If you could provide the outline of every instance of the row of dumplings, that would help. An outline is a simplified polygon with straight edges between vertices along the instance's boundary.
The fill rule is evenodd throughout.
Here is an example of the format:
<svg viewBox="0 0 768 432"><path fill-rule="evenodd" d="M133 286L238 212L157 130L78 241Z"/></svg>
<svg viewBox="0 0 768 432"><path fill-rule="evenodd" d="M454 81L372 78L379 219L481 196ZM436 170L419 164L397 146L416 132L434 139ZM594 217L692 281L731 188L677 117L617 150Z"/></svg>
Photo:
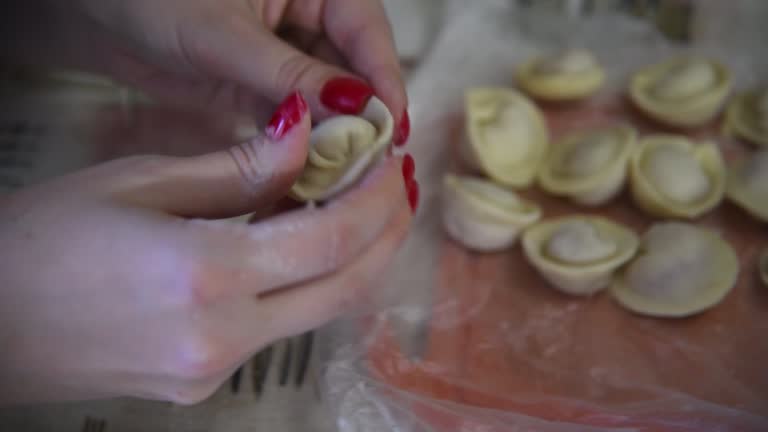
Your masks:
<svg viewBox="0 0 768 432"><path fill-rule="evenodd" d="M512 191L477 177L448 174L444 177L443 225L450 237L472 250L492 251L510 248L520 237L525 258L551 286L569 295L588 296L608 288L619 304L636 313L658 317L685 317L704 311L718 304L735 285L739 273L740 263L732 247L717 233L690 223L673 221L655 223L641 238L631 229L603 217L578 214L541 221L542 211L535 203L522 198ZM763 282L768 286L768 249L760 258L759 269Z"/></svg>
<svg viewBox="0 0 768 432"><path fill-rule="evenodd" d="M566 135L551 146L545 120L536 105L519 92L508 88L475 88L467 91L466 104L468 139L462 142L461 153L469 165L503 187L526 188L537 182L542 189L556 196L568 198L581 205L592 206L604 204L618 195L628 179L633 198L639 207L652 216L688 219L696 218L715 208L726 196L760 220L768 221L768 149L760 151L735 163L728 169L715 142L697 142L684 135L656 134L639 137L633 126L621 124L579 131Z"/></svg>
<svg viewBox="0 0 768 432"><path fill-rule="evenodd" d="M521 235L526 260L555 288L571 295L591 295L609 287L614 298L623 306L635 312L658 317L681 317L701 312L719 303L735 284L739 271L739 261L731 246L713 231L683 222L656 222L641 238L628 228L601 217L578 215L543 221L539 205L522 198L511 189L527 188L535 182L545 191L585 206L602 205L618 195L628 181L636 205L652 216L691 220L716 207L726 195L760 220L768 221L768 149L736 162L728 169L715 142L696 142L683 135L657 134L641 137L630 125L620 124L571 133L550 146L546 122L535 104L524 95L510 88L473 88L466 93L467 139L461 147L462 158L489 179L449 174L444 178L443 223L448 235L469 249L479 251L497 251L511 247ZM727 70L715 62L677 60L650 67L633 76L630 92L635 103L651 116L679 126L692 126L711 120L722 105L731 85ZM519 87L537 98L549 100L571 100L585 97L598 89L605 75L593 58L579 51L555 58L535 60L523 65L518 72ZM763 118L768 110L760 104L760 93L742 95L733 101L728 118L738 118L753 131L767 132ZM759 266L763 280L768 285L768 251L764 252ZM713 93L704 97L708 85Z"/></svg>
<svg viewBox="0 0 768 432"><path fill-rule="evenodd" d="M694 57L677 57L637 70L630 79L628 92L630 100L645 114L661 123L684 128L700 126L712 120L723 108L733 87L731 74L726 66L716 60ZM575 49L531 59L518 68L516 78L520 88L536 99L555 101L572 101L586 98L598 91L604 81L605 72L591 51ZM768 146L768 88L756 87L737 94L728 104L725 120L725 130L757 145Z"/></svg>

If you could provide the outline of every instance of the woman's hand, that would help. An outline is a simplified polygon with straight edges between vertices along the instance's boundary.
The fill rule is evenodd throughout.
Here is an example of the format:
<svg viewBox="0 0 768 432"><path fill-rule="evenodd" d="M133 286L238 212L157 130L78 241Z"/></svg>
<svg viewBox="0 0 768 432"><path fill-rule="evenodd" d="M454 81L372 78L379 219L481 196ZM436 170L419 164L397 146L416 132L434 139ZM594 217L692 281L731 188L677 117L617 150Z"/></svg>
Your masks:
<svg viewBox="0 0 768 432"><path fill-rule="evenodd" d="M212 219L240 215L264 207L285 194L303 166L310 126L306 105L297 93L282 104L264 136L227 151L189 158L144 156L120 159L10 195L0 206L0 244L4 250L0 268L0 401L14 402L130 396L194 403L210 395L242 362L271 341L305 331L331 319L366 295L366 290L383 271L407 233L411 218L405 184L413 184L411 168L403 170L401 158L390 158L381 163L357 187L322 209L291 211L247 225Z"/></svg>
<svg viewBox="0 0 768 432"><path fill-rule="evenodd" d="M17 35L13 40L25 40L16 51L18 56L88 69L113 76L158 96L209 107L233 109L251 114L266 105L264 98L276 104L294 90L299 90L306 96L315 119L335 113L358 113L374 92L391 109L398 130L396 143L403 143L408 136L407 100L390 28L379 0L78 0L67 2L52 0L31 0L27 2L17 1L13 22Z"/></svg>

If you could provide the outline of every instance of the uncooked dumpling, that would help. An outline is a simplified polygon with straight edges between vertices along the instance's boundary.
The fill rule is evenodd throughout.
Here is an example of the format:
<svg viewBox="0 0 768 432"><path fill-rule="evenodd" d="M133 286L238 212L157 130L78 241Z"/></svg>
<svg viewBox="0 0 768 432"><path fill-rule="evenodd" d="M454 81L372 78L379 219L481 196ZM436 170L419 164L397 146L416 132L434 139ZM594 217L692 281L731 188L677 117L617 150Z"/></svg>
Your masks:
<svg viewBox="0 0 768 432"><path fill-rule="evenodd" d="M733 133L738 136L757 145L768 147L768 88L764 88L745 92L736 96L729 105L726 117L726 131Z"/></svg>
<svg viewBox="0 0 768 432"><path fill-rule="evenodd" d="M692 315L713 307L722 301L735 284L739 270L739 261L731 246L716 233L694 225L680 222L666 222L653 225L643 237L640 253L615 281L612 287L612 295L623 307L640 314L659 317L682 317Z"/></svg>
<svg viewBox="0 0 768 432"><path fill-rule="evenodd" d="M729 171L727 193L728 198L757 218L768 223L768 149L755 153L735 163Z"/></svg>
<svg viewBox="0 0 768 432"><path fill-rule="evenodd" d="M443 222L446 232L455 240L469 249L484 252L503 250L513 245L522 229L537 221L541 215L541 209L535 204L523 199L513 192L488 181L473 177L448 174L444 177L443 202Z"/></svg>
<svg viewBox="0 0 768 432"><path fill-rule="evenodd" d="M731 88L730 74L725 66L712 60L697 58L677 58L647 67L635 73L630 84L630 98L645 113L655 119L668 124L681 127L690 127L703 125L713 118L720 110Z"/></svg>
<svg viewBox="0 0 768 432"><path fill-rule="evenodd" d="M610 283L615 271L634 256L638 246L638 238L631 230L606 219L593 216L572 216L538 223L526 230L523 236L523 246L526 257L533 267L555 288L567 294L584 296L593 294L607 287Z"/></svg>
<svg viewBox="0 0 768 432"><path fill-rule="evenodd" d="M648 153L641 166L645 171L649 181L657 191L671 200L685 204L689 204L705 198L712 186L711 182L704 169L687 149L673 146L663 146Z"/></svg>
<svg viewBox="0 0 768 432"><path fill-rule="evenodd" d="M725 187L725 167L719 150L714 143L703 143L697 144L682 136L668 135L653 135L641 139L631 159L631 187L636 204L652 215L661 217L690 218L698 217L718 205L723 198Z"/></svg>
<svg viewBox="0 0 768 432"><path fill-rule="evenodd" d="M385 105L379 99L372 97L364 110L359 116L344 115L332 117L318 124L311 132L308 156L303 173L292 187L291 196L302 201L320 201L329 199L355 183L376 160L383 154L391 142L393 130L393 118Z"/></svg>
<svg viewBox="0 0 768 432"><path fill-rule="evenodd" d="M605 74L595 57L590 51L582 49L572 49L563 51L547 57L535 58L521 66L517 72L517 80L521 88L534 97L546 100L576 100L584 98L596 92L603 83Z"/></svg>
<svg viewBox="0 0 768 432"><path fill-rule="evenodd" d="M629 159L636 144L636 131L630 126L620 125L574 133L565 137L551 147L550 153L539 174L539 183L544 190L552 194L571 198L575 202L585 205L596 205L603 204L617 195L624 184L627 176Z"/></svg>
<svg viewBox="0 0 768 432"><path fill-rule="evenodd" d="M512 187L526 187L530 185L547 152L548 144L548 132L541 113L526 97L511 89L501 88L476 88L468 91L466 95L466 110L468 137L462 148L462 153L469 164L500 184Z"/></svg>
<svg viewBox="0 0 768 432"><path fill-rule="evenodd" d="M617 248L616 242L610 237L600 233L593 223L583 220L575 220L560 225L552 234L545 247L545 254L550 258L567 264L586 264L605 259L615 253Z"/></svg>

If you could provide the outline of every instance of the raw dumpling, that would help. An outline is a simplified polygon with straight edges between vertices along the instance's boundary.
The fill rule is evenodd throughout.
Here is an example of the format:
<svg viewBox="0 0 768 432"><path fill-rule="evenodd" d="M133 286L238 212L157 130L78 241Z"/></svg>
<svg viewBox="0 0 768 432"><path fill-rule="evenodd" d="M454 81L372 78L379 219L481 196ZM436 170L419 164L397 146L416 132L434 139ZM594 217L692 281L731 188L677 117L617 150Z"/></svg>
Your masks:
<svg viewBox="0 0 768 432"><path fill-rule="evenodd" d="M717 206L723 198L726 180L724 163L718 147L713 143L695 144L686 137L671 135L653 135L641 139L631 159L631 187L636 203L651 215L662 217L685 218L695 218Z"/></svg>
<svg viewBox="0 0 768 432"><path fill-rule="evenodd" d="M736 96L729 105L726 116L726 131L733 133L738 136L757 145L768 147L768 88L746 92Z"/></svg>
<svg viewBox="0 0 768 432"><path fill-rule="evenodd" d="M533 103L515 90L503 88L476 88L468 91L466 95L466 110L468 137L462 148L463 156L470 165L503 186L516 187L526 187L530 185L546 155L548 146L548 132L541 113Z"/></svg>
<svg viewBox="0 0 768 432"><path fill-rule="evenodd" d="M706 229L682 222L666 222L653 225L643 237L640 254L629 265L612 286L612 294L619 304L630 310L640 314L659 317L683 317L695 314L713 307L722 301L735 284L739 270L739 261L731 246L717 234Z"/></svg>
<svg viewBox="0 0 768 432"><path fill-rule="evenodd" d="M385 151L391 142L393 130L393 118L385 105L379 99L372 97L364 110L359 116L342 115L330 118L318 124L312 131L310 138L308 158L303 172L292 188L291 195L300 201L322 201L331 198L356 182L365 172Z"/></svg>
<svg viewBox="0 0 768 432"><path fill-rule="evenodd" d="M610 283L616 270L633 257L637 250L639 241L635 233L629 229L603 218L591 216L571 216L535 224L524 233L522 241L525 254L529 262L553 287L567 294L584 296L593 294L607 287Z"/></svg>
<svg viewBox="0 0 768 432"><path fill-rule="evenodd" d="M757 218L768 223L768 149L756 153L739 161L729 170L727 192L728 198Z"/></svg>
<svg viewBox="0 0 768 432"><path fill-rule="evenodd" d="M585 205L597 205L605 203L620 192L627 176L629 159L636 144L636 131L630 126L621 125L575 133L565 137L551 147L550 153L539 174L539 183L543 190L555 195L570 197L573 201Z"/></svg>
<svg viewBox="0 0 768 432"><path fill-rule="evenodd" d="M567 100L577 100L590 96L598 90L604 81L605 73L590 50L572 49L559 52L549 57L536 58L522 65L517 72L517 81L521 88L535 98L554 101Z"/></svg>
<svg viewBox="0 0 768 432"><path fill-rule="evenodd" d="M711 60L695 58L678 58L644 68L635 73L630 84L630 98L637 107L651 117L661 122L680 127L693 127L702 125L714 118L721 108L731 89L730 73L724 65Z"/></svg>
<svg viewBox="0 0 768 432"><path fill-rule="evenodd" d="M503 250L513 245L522 229L539 220L542 212L538 206L521 198L515 193L491 182L468 176L458 176L449 174L444 177L443 206L443 221L445 229L452 238L469 249L484 252Z"/></svg>

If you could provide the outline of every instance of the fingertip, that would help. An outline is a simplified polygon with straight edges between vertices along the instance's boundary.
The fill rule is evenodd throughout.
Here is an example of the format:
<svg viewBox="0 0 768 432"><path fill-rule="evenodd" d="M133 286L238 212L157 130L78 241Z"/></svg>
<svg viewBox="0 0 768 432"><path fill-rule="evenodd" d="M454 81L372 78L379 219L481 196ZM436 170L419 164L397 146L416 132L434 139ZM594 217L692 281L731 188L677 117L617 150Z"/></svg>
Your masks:
<svg viewBox="0 0 768 432"><path fill-rule="evenodd" d="M306 101L300 91L294 91L286 97L276 109L263 133L259 133L227 151L228 159L234 162L240 177L250 194L262 195L269 190L269 198L275 198L283 196L301 174L307 158L311 128L311 115Z"/></svg>
<svg viewBox="0 0 768 432"><path fill-rule="evenodd" d="M409 206L410 206L412 213L416 213L418 209L420 201L420 187L418 181L414 179L410 179L412 180L406 182L406 189Z"/></svg>
<svg viewBox="0 0 768 432"><path fill-rule="evenodd" d="M411 128L409 112L405 110L398 125L395 129L393 140L393 144L398 147L405 145L410 137L410 132Z"/></svg>
<svg viewBox="0 0 768 432"><path fill-rule="evenodd" d="M282 160L276 163L282 164L282 167L276 167L275 171L281 173L284 178L288 188L292 187L302 174L309 152L309 145L311 130L311 120L310 115L306 115L293 130L292 130L284 137L282 141L275 143L277 147L281 147L282 155Z"/></svg>
<svg viewBox="0 0 768 432"><path fill-rule="evenodd" d="M268 137L275 141L280 141L297 126L302 130L302 125L307 123L306 119L309 115L307 102L300 91L296 90L289 94L276 109L267 126L265 131Z"/></svg>
<svg viewBox="0 0 768 432"><path fill-rule="evenodd" d="M309 146L309 140L312 128L312 116L308 110L301 120L290 131L285 134L283 138L275 142L278 146L282 145L290 147L298 147L303 149L305 154L307 153Z"/></svg>
<svg viewBox="0 0 768 432"><path fill-rule="evenodd" d="M308 103L303 94L299 89L289 94L276 110L272 120L265 130L268 136L270 136L277 146L298 147L304 150L304 154L308 149L312 125L312 116ZM275 134L274 131L281 128L274 125L281 123L280 117L286 115L288 118L289 127L284 129L282 134Z"/></svg>
<svg viewBox="0 0 768 432"><path fill-rule="evenodd" d="M359 114L363 110L370 99L374 94L374 89L369 86L366 82L356 78L345 76L338 76L327 81L323 84L319 97L322 104L328 109L337 113L351 115Z"/></svg>
<svg viewBox="0 0 768 432"><path fill-rule="evenodd" d="M375 75L372 81L377 95L388 108L392 114L395 125L400 125L405 115L408 105L408 99L405 87L398 70L387 68L387 69Z"/></svg>

